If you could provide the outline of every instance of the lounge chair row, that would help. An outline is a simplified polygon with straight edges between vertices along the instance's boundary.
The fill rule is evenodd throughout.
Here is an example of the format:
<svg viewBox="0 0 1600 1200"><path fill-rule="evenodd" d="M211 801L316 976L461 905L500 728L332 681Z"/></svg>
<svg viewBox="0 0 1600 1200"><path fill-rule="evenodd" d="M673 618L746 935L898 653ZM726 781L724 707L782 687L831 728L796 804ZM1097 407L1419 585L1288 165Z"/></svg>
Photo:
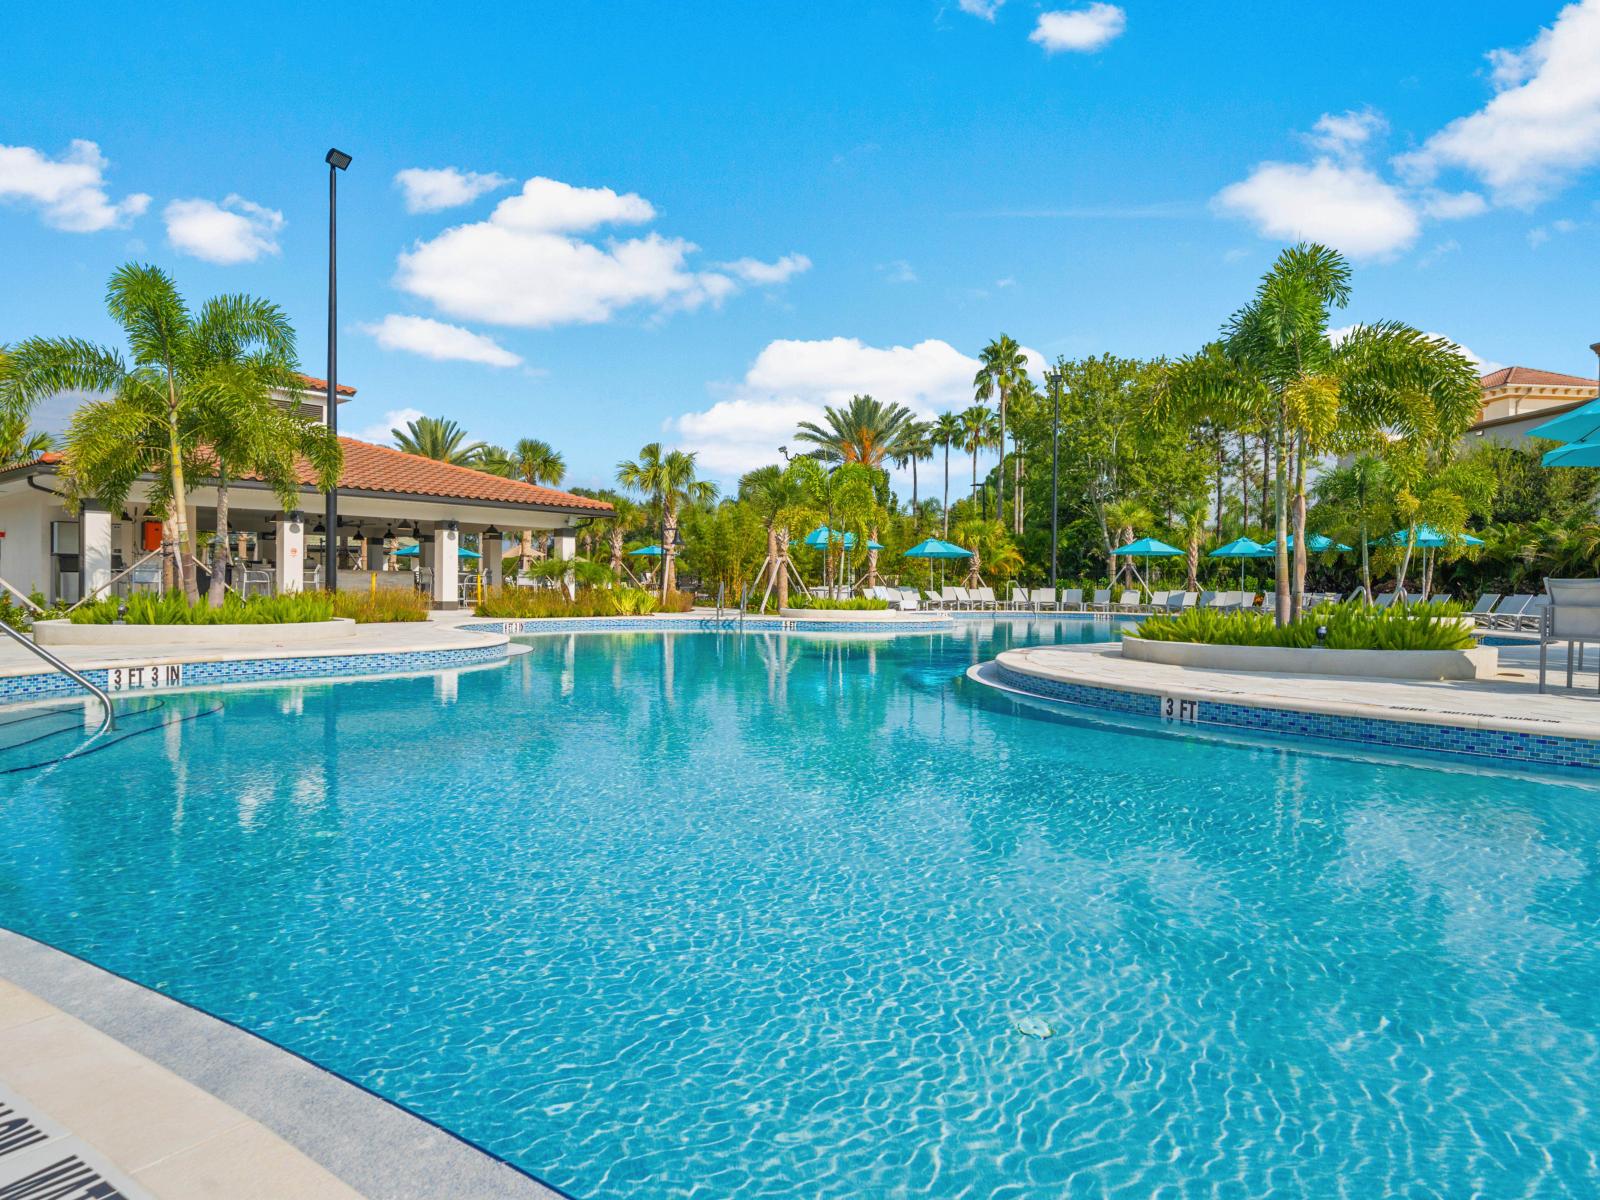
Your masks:
<svg viewBox="0 0 1600 1200"><path fill-rule="evenodd" d="M1479 596L1477 602L1468 613L1478 626L1490 629L1534 631L1540 629L1544 611L1550 603L1549 595L1515 594L1508 596L1496 593L1486 593Z"/></svg>

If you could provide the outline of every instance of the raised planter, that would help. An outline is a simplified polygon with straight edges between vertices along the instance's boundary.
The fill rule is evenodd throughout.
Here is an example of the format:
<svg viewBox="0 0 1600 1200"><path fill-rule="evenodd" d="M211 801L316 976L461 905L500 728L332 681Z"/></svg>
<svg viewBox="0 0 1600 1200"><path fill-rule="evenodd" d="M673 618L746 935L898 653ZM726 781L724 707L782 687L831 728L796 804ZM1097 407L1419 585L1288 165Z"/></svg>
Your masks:
<svg viewBox="0 0 1600 1200"><path fill-rule="evenodd" d="M1498 668L1498 650L1493 647L1432 651L1333 650L1327 649L1229 645L1160 641L1125 635L1121 642L1121 653L1131 660L1169 665L1221 670L1420 680L1470 679L1492 676Z"/></svg>
<svg viewBox="0 0 1600 1200"><path fill-rule="evenodd" d="M779 613L780 618L823 623L833 622L854 624L867 623L878 623L889 625L912 623L926 624L932 621L950 621L949 614L924 610L903 611L890 609L874 610L821 610L798 608L780 608Z"/></svg>
<svg viewBox="0 0 1600 1200"><path fill-rule="evenodd" d="M36 644L61 646L136 647L160 645L165 648L224 649L255 649L285 645L304 646L350 638L355 635L356 622L349 618L336 618L330 621L268 624L170 625L158 624L75 624L65 619L37 621L32 630Z"/></svg>

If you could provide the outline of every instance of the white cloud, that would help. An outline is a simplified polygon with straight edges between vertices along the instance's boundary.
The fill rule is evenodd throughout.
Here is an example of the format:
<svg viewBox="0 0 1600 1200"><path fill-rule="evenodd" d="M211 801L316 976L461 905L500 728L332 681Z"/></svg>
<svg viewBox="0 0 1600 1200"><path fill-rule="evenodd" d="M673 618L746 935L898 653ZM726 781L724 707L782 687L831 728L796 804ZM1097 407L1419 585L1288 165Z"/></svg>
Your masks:
<svg viewBox="0 0 1600 1200"><path fill-rule="evenodd" d="M407 407L386 411L378 421L349 435L359 440L385 445L395 445L395 440L391 431L396 428L403 428L409 423L426 415L422 410Z"/></svg>
<svg viewBox="0 0 1600 1200"><path fill-rule="evenodd" d="M1553 23L1522 50L1495 50L1489 56L1496 95L1478 111L1452 121L1426 141L1420 149L1397 160L1397 165L1415 182L1429 182L1445 169L1461 168L1483 181L1498 204L1529 206L1554 193L1578 172L1600 161L1600 0L1581 0L1562 9Z"/></svg>
<svg viewBox="0 0 1600 1200"><path fill-rule="evenodd" d="M730 395L703 410L687 413L668 422L668 432L679 446L696 451L706 472L729 480L758 465L779 461L778 445L795 447L794 434L799 421L820 419L824 405L847 404L853 394L870 394L879 400L904 404L925 419L944 409L964 409L972 404L972 381L980 363L941 340L929 339L912 346L873 347L853 338L838 337L814 341L778 340L765 346Z"/></svg>
<svg viewBox="0 0 1600 1200"><path fill-rule="evenodd" d="M108 163L95 142L76 138L60 158L52 158L31 147L0 145L0 201L17 201L37 207L46 224L67 232L94 232L125 225L148 209L151 196L135 192L114 203L108 196L104 178Z"/></svg>
<svg viewBox="0 0 1600 1200"><path fill-rule="evenodd" d="M963 12L993 22L1004 0L958 0L958 7Z"/></svg>
<svg viewBox="0 0 1600 1200"><path fill-rule="evenodd" d="M1351 110L1341 114L1323 114L1315 124L1307 140L1315 147L1325 153L1342 156L1356 152L1374 138L1387 132L1389 127L1385 118L1372 108Z"/></svg>
<svg viewBox="0 0 1600 1200"><path fill-rule="evenodd" d="M912 265L906 260L898 259L885 264L881 264L877 269L883 275L887 282L898 284L908 284L918 282L918 277Z"/></svg>
<svg viewBox="0 0 1600 1200"><path fill-rule="evenodd" d="M251 202L236 194L227 196L220 204L204 199L178 199L168 204L162 212L169 241L175 249L206 261L224 265L255 261L263 255L281 253L275 236L285 224L282 213Z"/></svg>
<svg viewBox="0 0 1600 1200"><path fill-rule="evenodd" d="M1386 256L1412 245L1421 229L1418 214L1404 193L1359 163L1320 158L1310 165L1273 162L1260 163L1247 178L1223 189L1213 202L1218 211L1250 220L1261 235L1285 240L1308 239L1324 242L1355 257Z"/></svg>
<svg viewBox="0 0 1600 1200"><path fill-rule="evenodd" d="M1480 215L1488 210L1488 205L1482 195L1472 191L1452 193L1428 189L1422 193L1421 206L1425 214L1436 219L1447 220Z"/></svg>
<svg viewBox="0 0 1600 1200"><path fill-rule="evenodd" d="M522 364L523 359L488 337L458 326L422 317L390 313L379 322L360 326L363 331L373 336L380 346L386 349L408 351L436 361L463 361L499 367L514 367Z"/></svg>
<svg viewBox="0 0 1600 1200"><path fill-rule="evenodd" d="M1097 0L1081 9L1041 12L1030 40L1040 45L1049 53L1064 52L1093 52L1108 44L1125 31L1126 15L1122 7Z"/></svg>
<svg viewBox="0 0 1600 1200"><path fill-rule="evenodd" d="M748 283L755 285L774 285L783 283L795 275L809 270L813 264L806 255L793 253L781 257L771 264L747 257L728 263L718 264L719 268Z"/></svg>
<svg viewBox="0 0 1600 1200"><path fill-rule="evenodd" d="M478 173L450 167L437 169L425 168L407 168L396 173L394 181L402 190L407 211L413 213L433 212L465 204L490 191L496 190L513 182L510 178L494 173Z"/></svg>
<svg viewBox="0 0 1600 1200"><path fill-rule="evenodd" d="M449 315L503 325L536 328L608 321L619 311L637 305L652 306L658 314L719 304L742 286L732 274L694 269L688 259L699 248L689 241L652 232L633 238L590 241L577 236L612 224L639 224L655 219L655 207L635 193L620 194L608 188L582 188L546 178L529 179L519 194L502 200L486 220L455 226L400 253L395 286L424 298ZM744 258L728 267L757 282L777 282L810 264L802 255L790 255L772 265Z"/></svg>

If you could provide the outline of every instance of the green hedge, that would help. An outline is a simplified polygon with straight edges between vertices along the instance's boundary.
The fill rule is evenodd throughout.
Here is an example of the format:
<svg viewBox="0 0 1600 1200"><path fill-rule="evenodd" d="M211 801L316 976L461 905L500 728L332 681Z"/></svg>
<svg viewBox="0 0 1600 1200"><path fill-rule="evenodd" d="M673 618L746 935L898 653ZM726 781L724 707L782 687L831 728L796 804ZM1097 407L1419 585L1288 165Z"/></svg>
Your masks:
<svg viewBox="0 0 1600 1200"><path fill-rule="evenodd" d="M505 587L488 592L474 607L475 616L497 619L530 619L632 615L648 615L659 611L684 612L692 608L693 600L689 593L674 591L668 595L667 604L663 607L656 593L635 588L582 588L572 599L559 589Z"/></svg>
<svg viewBox="0 0 1600 1200"><path fill-rule="evenodd" d="M1386 650L1464 650L1476 645L1470 628L1460 624L1461 606L1446 602L1399 604L1380 610L1361 603L1321 604L1285 626L1276 626L1271 615L1192 608L1174 616L1151 615L1122 635L1149 640L1227 645L1308 648L1318 646L1317 628L1326 628L1326 638L1319 644L1329 649Z"/></svg>
<svg viewBox="0 0 1600 1200"><path fill-rule="evenodd" d="M788 601L788 608L824 611L867 611L886 610L889 606L887 602L881 599L858 597L839 599L807 596L803 594L792 594Z"/></svg>

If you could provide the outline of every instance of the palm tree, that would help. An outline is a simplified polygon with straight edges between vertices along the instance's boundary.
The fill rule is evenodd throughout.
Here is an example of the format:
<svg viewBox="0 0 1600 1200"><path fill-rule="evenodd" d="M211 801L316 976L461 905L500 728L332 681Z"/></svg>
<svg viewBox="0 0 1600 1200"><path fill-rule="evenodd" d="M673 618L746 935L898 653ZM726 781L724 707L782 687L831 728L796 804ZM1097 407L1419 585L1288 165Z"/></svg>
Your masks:
<svg viewBox="0 0 1600 1200"><path fill-rule="evenodd" d="M776 591L779 609L788 606L788 557L791 521L804 507L806 494L800 478L805 469L798 472L791 467L767 465L748 472L739 479L738 496L740 500L753 506L766 527L767 539L765 588L759 575L755 582L755 587L763 587L764 594Z"/></svg>
<svg viewBox="0 0 1600 1200"><path fill-rule="evenodd" d="M614 577L621 578L625 571L625 545L630 532L635 528L642 514L638 506L626 497L610 492L605 492L597 497L608 501L613 507L613 515L602 520L610 556L609 567Z"/></svg>
<svg viewBox="0 0 1600 1200"><path fill-rule="evenodd" d="M1287 623L1298 611L1306 570L1305 525L1307 471L1314 458L1327 451L1377 449L1406 481L1420 481L1477 418L1482 395L1477 371L1454 344L1397 322L1358 325L1335 346L1328 336L1331 311L1349 303L1352 269L1340 253L1318 244L1302 243L1284 250L1261 282L1253 299L1227 322L1220 341L1172 366L1163 382L1162 403L1176 406L1176 414L1194 420L1214 417L1233 428L1266 427L1272 447L1276 504L1278 621ZM1287 546L1291 524L1294 534L1292 578Z"/></svg>
<svg viewBox="0 0 1600 1200"><path fill-rule="evenodd" d="M468 442L466 431L454 420L424 416L408 422L405 428L391 428L391 434L402 451L454 465L470 466L475 464L489 447L478 441Z"/></svg>
<svg viewBox="0 0 1600 1200"><path fill-rule="evenodd" d="M903 468L909 464L912 474L912 489L911 508L914 515L918 509L918 478L917 465L920 459L931 457L931 425L913 420L905 422L887 456L898 467Z"/></svg>
<svg viewBox="0 0 1600 1200"><path fill-rule="evenodd" d="M977 463L979 449L992 443L996 421L995 414L989 409L981 405L974 405L960 413L961 431L961 448L972 455L972 496L976 496L978 481ZM945 525L948 529L948 517Z"/></svg>
<svg viewBox="0 0 1600 1200"><path fill-rule="evenodd" d="M115 507L143 473L158 476L150 494L152 511L164 514L171 535L168 545L171 576L191 602L199 599L193 574L194 536L187 519L187 475L205 427L202 410L236 387L243 363L253 362L258 384L269 373L297 391L304 384L281 373L294 358L293 331L276 305L244 295L215 296L194 315L168 275L151 265L128 264L114 271L107 288L106 309L126 335L132 364L117 351L74 338L32 338L18 346L13 356L12 404L25 410L40 398L70 389L105 394L76 412L67 440L66 475L78 494L90 494Z"/></svg>
<svg viewBox="0 0 1600 1200"><path fill-rule="evenodd" d="M297 458L309 465L317 487L325 492L337 483L344 456L338 439L324 423L277 403L272 392L300 382L293 374L293 362L275 363L257 356L216 370L209 381L197 389L197 434L201 450L196 469L214 478L217 495L215 531L211 546L208 603L213 606L223 603L226 565L229 559L229 497L231 480L248 472L272 489L282 509L294 509L300 483ZM106 435L115 431L116 423L89 406L74 418L68 437L76 470L85 470L97 455L118 455L120 447ZM329 546L337 545L337 531L328 531Z"/></svg>
<svg viewBox="0 0 1600 1200"><path fill-rule="evenodd" d="M717 489L714 483L696 478L696 453L678 450L664 451L660 442L643 446L636 460L624 460L617 465L617 480L623 486L647 496L660 512L662 520L662 559L661 590L663 602L675 586L675 543L681 505L688 503L708 503L716 498Z"/></svg>
<svg viewBox="0 0 1600 1200"><path fill-rule="evenodd" d="M7 346L0 344L0 465L7 465L30 460L52 449L55 442L49 435L41 432L29 432L29 405L25 404L18 393L14 360Z"/></svg>
<svg viewBox="0 0 1600 1200"><path fill-rule="evenodd" d="M877 468L893 450L906 425L914 421L910 410L899 404L879 402L869 395L855 395L844 409L825 407L825 428L812 422L800 422L795 439L817 445L822 459L829 462L854 462Z"/></svg>
<svg viewBox="0 0 1600 1200"><path fill-rule="evenodd" d="M1009 396L1019 382L1026 377L1026 359L1018 343L1003 332L999 337L984 347L979 356L981 367L974 379L975 399L984 402L998 396L1000 459L1000 474L996 517L1004 526L1004 483L1005 443Z"/></svg>
<svg viewBox="0 0 1600 1200"><path fill-rule="evenodd" d="M1370 544L1376 525L1388 526L1391 522L1384 518L1392 509L1393 477L1387 465L1374 455L1365 454L1356 456L1348 465L1326 471L1316 482L1314 492L1319 518L1325 514L1328 519L1318 526L1325 530L1331 526L1337 533L1348 530L1350 538L1359 540L1363 587L1369 601L1372 595Z"/></svg>
<svg viewBox="0 0 1600 1200"><path fill-rule="evenodd" d="M502 477L519 479L533 485L559 485L564 479L566 470L563 456L548 443L538 438L522 438L509 450L496 446L484 446L479 451L475 465L482 470ZM524 528L521 532L519 552L519 570L526 571L532 555L533 530Z"/></svg>
<svg viewBox="0 0 1600 1200"><path fill-rule="evenodd" d="M944 537L949 538L949 469L950 449L952 445L961 443L963 432L962 419L954 413L946 412L939 415L932 424L931 435L934 444L942 446L944 450L944 470L943 519L942 532Z"/></svg>

